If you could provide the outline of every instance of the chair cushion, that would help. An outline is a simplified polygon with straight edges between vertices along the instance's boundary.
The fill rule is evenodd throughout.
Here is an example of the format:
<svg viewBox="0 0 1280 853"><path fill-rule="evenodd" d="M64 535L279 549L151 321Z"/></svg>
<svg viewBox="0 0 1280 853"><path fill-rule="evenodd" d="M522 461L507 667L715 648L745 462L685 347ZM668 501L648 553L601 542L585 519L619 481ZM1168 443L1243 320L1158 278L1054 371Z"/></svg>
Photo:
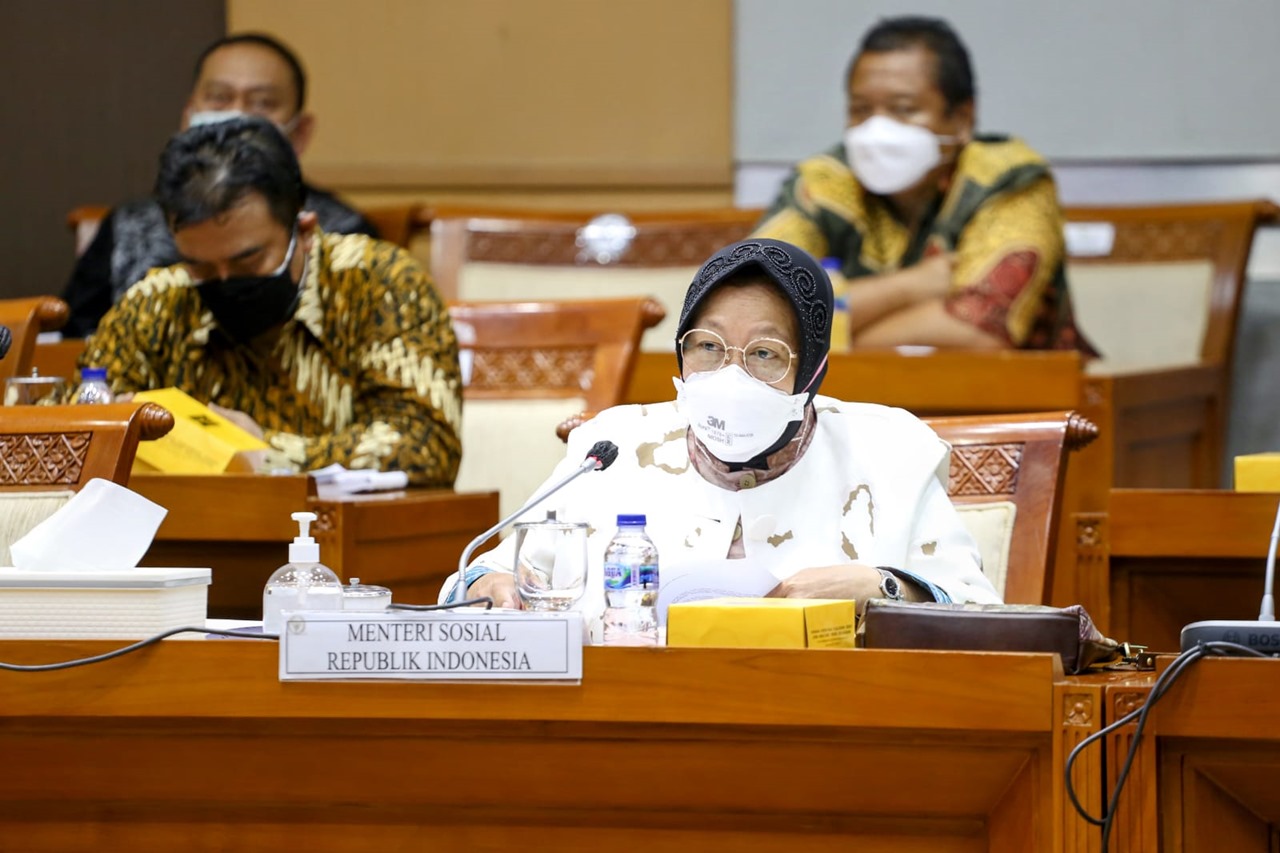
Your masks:
<svg viewBox="0 0 1280 853"><path fill-rule="evenodd" d="M983 572L1003 600L1017 508L1011 501L980 503L957 503L956 508L963 524L977 544L982 561Z"/></svg>
<svg viewBox="0 0 1280 853"><path fill-rule="evenodd" d="M1098 374L1199 364L1209 318L1214 268L1208 260L1164 263L1068 263L1068 280L1075 313L1080 328L1102 353L1102 358L1088 365L1088 372Z"/></svg>
<svg viewBox="0 0 1280 853"><path fill-rule="evenodd" d="M463 409L462 439L463 455L454 488L459 492L496 490L500 492L499 517L505 517L520 507L551 473L564 456L566 446L556 435L556 427L566 419L583 411L587 407L583 398L540 399L466 400Z"/></svg>
<svg viewBox="0 0 1280 853"><path fill-rule="evenodd" d="M458 299L464 301L499 301L597 299L613 296L654 296L667 311L664 321L645 332L639 348L644 351L672 353L680 313L687 288L698 267L672 267L654 268L589 266L575 267L477 262L464 264L459 274Z"/></svg>
<svg viewBox="0 0 1280 853"><path fill-rule="evenodd" d="M13 565L9 549L10 544L20 539L68 502L75 493L71 491L15 491L0 493L0 566L9 567Z"/></svg>

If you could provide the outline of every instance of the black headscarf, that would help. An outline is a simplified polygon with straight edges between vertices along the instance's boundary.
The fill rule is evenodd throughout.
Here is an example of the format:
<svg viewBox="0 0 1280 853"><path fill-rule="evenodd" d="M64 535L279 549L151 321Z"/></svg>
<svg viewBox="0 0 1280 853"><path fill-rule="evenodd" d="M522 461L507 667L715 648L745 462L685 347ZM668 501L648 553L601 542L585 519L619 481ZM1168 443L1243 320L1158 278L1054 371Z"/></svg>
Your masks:
<svg viewBox="0 0 1280 853"><path fill-rule="evenodd" d="M678 340L691 326L698 307L710 291L730 277L754 268L766 279L772 281L788 298L792 305L800 337L796 384L797 392L807 387L810 404L826 373L826 358L830 345L830 327L833 308L833 289L827 273L811 255L794 245L778 240L760 238L741 241L719 250L698 271L687 291L676 335L676 353L682 372L683 366Z"/></svg>

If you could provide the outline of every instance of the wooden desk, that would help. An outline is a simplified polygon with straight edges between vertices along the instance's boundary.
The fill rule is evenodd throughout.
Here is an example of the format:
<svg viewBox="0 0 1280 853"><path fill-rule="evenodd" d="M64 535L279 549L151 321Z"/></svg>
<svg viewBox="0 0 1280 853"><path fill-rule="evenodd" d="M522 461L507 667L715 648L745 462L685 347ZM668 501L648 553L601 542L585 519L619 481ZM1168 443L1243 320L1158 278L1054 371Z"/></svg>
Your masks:
<svg viewBox="0 0 1280 853"><path fill-rule="evenodd" d="M290 513L306 509L319 515L313 528L323 562L343 577L391 586L396 601L433 604L444 578L456 569L457 561L467 542L498 521L497 492L462 494L444 490L414 490L330 498L317 497L310 478L303 476L272 477L251 475L185 476L134 474L129 484L132 489L170 510L142 564L146 566L208 566L214 570L210 596L210 616L232 618L260 618L262 588L270 574L287 560L287 546L298 533Z"/></svg>
<svg viewBox="0 0 1280 853"><path fill-rule="evenodd" d="M279 683L274 643L235 641L175 641L105 664L41 674L0 672L0 753L10 771L0 775L0 849L62 850L87 844L101 849L282 848L302 850L441 849L597 850L642 843L646 850L751 851L1047 851L1059 849L1067 814L1056 773L1060 669L1052 656L878 651L778 651L588 648L582 685ZM0 661L45 662L100 651L112 644L83 642L0 642Z"/></svg>
<svg viewBox="0 0 1280 853"><path fill-rule="evenodd" d="M1280 727L1276 724L1280 703L1280 661L1247 659L1206 659L1192 665L1153 710L1123 796L1112 837L1114 851L1181 853L1272 853L1280 847ZM1105 688L1113 720L1143 705L1155 678L1134 675ZM1112 777L1132 744L1132 725L1109 737L1106 748Z"/></svg>
<svg viewBox="0 0 1280 853"><path fill-rule="evenodd" d="M1148 645L1158 651L1178 651L1180 629L1188 623L1206 619L1255 619L1262 597L1266 553L1280 495L1223 491L1118 489L1111 491L1109 513L1111 636Z"/></svg>

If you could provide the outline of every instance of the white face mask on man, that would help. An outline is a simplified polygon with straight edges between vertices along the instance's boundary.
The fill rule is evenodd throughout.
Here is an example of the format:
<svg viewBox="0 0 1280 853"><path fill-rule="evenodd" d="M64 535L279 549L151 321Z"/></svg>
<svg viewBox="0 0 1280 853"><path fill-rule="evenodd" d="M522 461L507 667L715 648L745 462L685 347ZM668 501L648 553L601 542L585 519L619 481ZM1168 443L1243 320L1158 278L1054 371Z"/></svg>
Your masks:
<svg viewBox="0 0 1280 853"><path fill-rule="evenodd" d="M210 110L192 112L188 118L188 128L202 125L219 123L248 116L252 114L237 110ZM298 126L299 115L296 115L283 125L277 125L283 134L289 137Z"/></svg>
<svg viewBox="0 0 1280 853"><path fill-rule="evenodd" d="M876 115L846 130L843 139L850 167L861 184L871 192L882 195L898 193L915 185L942 161L939 142L955 142L955 137L937 135L926 128L896 121L884 116Z"/></svg>
<svg viewBox="0 0 1280 853"><path fill-rule="evenodd" d="M717 458L725 462L738 463L753 459L776 442L791 422L802 420L808 397L806 391L791 396L752 377L739 365L731 364L718 370L691 374L685 381L674 377L678 408L688 419L695 436Z"/></svg>

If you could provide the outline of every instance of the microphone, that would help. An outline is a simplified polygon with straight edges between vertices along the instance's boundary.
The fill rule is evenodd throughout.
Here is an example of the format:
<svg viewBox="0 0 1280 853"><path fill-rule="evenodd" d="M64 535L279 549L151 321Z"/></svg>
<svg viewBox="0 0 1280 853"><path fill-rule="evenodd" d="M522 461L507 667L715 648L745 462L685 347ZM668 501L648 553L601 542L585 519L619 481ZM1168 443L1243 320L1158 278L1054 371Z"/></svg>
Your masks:
<svg viewBox="0 0 1280 853"><path fill-rule="evenodd" d="M533 497L517 510L472 540L463 551L459 561L454 591L449 600L462 600L465 594L465 589L458 589L465 579L465 571L475 550L490 537L502 530L526 512L541 503L582 474L607 469L616 459L619 451L616 444L608 440L595 443L590 449L582 462L575 470L558 482Z"/></svg>
<svg viewBox="0 0 1280 853"><path fill-rule="evenodd" d="M1265 571L1264 592L1257 621L1233 620L1211 620L1192 623L1183 628L1180 637L1181 650L1185 651L1203 642L1221 641L1243 645L1261 652L1280 653L1280 623L1276 623L1273 592L1277 543L1280 539L1280 505L1277 512L1270 539Z"/></svg>
<svg viewBox="0 0 1280 853"><path fill-rule="evenodd" d="M0 359L3 359L10 349L12 342L12 333L10 329L4 325L0 325Z"/></svg>

